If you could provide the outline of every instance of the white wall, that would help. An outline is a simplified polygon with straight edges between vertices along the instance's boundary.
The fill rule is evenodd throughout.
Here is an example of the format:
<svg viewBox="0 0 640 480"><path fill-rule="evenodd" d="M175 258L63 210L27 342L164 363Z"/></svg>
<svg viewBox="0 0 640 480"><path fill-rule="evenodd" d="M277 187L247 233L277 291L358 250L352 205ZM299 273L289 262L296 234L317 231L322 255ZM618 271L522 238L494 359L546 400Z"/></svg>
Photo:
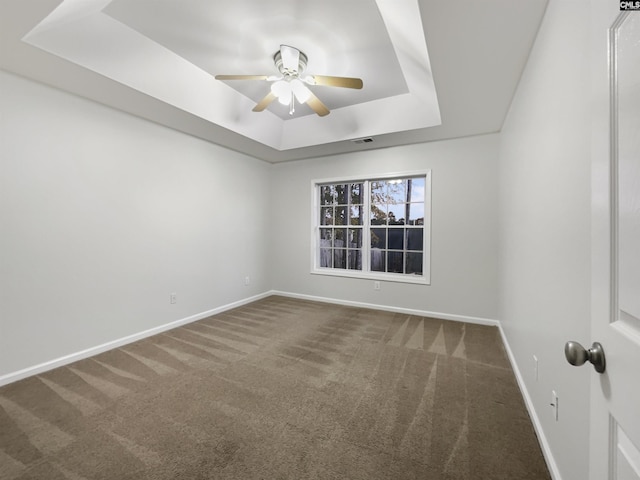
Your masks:
<svg viewBox="0 0 640 480"><path fill-rule="evenodd" d="M71 95L0 71L0 295L0 380L2 376L268 291L270 286L266 264L268 241L268 164ZM179 300L174 306L169 303L170 292L176 292ZM244 276L251 276L251 286L244 287Z"/></svg>
<svg viewBox="0 0 640 480"><path fill-rule="evenodd" d="M272 235L271 264L274 289L291 293L459 316L496 319L497 313L497 134L477 137L360 152L275 165L272 171ZM432 169L432 261L430 286L383 282L379 292L373 290L373 281L310 274L311 252L311 182L315 179L358 176L364 177L421 169Z"/></svg>
<svg viewBox="0 0 640 480"><path fill-rule="evenodd" d="M17 372L275 289L288 292L491 320L497 318L496 216L497 187L496 168L497 135L380 150L273 166L6 72L0 72L1 143L0 210L0 378L10 379ZM310 180L330 176L394 172L432 168L433 184L432 286L383 282L381 292L374 292L370 281L310 275ZM178 304L169 305L169 293L178 293ZM252 284L245 288L243 280L249 274Z"/></svg>
<svg viewBox="0 0 640 480"><path fill-rule="evenodd" d="M589 7L579 0L551 0L527 66L500 137L500 230L499 316L535 411L563 479L588 478L589 398L590 368L573 368L564 360L564 342L573 339L590 345L590 166ZM552 389L559 394L559 421L555 422L550 405ZM539 358L539 380L535 381L533 355Z"/></svg>

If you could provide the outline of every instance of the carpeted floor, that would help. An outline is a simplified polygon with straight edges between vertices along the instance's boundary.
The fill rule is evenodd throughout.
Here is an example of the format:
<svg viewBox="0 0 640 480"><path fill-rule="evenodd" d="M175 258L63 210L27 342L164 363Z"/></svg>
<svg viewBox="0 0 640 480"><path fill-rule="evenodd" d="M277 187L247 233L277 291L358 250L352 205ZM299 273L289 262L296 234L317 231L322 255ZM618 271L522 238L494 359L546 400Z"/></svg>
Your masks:
<svg viewBox="0 0 640 480"><path fill-rule="evenodd" d="M550 477L496 328L317 303L274 296L1 388L0 393L0 479L4 480L263 479L427 479L536 480Z"/></svg>

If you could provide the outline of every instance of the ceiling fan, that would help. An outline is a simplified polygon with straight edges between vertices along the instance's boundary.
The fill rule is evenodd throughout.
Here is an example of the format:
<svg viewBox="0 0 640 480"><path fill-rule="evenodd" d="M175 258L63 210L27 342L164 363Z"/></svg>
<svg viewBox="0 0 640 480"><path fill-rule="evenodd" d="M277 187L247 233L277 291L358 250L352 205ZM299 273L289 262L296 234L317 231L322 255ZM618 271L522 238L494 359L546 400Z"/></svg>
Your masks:
<svg viewBox="0 0 640 480"><path fill-rule="evenodd" d="M315 75L301 76L307 65L307 56L299 50L291 46L281 45L279 51L275 53L273 58L280 75L271 76L267 75L215 75L216 80L262 80L272 82L269 93L253 108L254 113L264 111L276 98L281 103L289 106L289 114L292 115L295 111L295 101L301 104L306 103L318 116L324 116L330 113L329 109L323 104L305 84L358 89L363 88L363 81L359 78Z"/></svg>

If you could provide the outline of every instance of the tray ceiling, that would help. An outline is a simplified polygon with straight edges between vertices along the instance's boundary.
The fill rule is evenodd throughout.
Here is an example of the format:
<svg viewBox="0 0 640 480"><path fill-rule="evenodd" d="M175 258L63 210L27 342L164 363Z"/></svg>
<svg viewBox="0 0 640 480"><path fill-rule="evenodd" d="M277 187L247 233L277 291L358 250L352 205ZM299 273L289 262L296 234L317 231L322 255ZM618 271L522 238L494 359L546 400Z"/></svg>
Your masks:
<svg viewBox="0 0 640 480"><path fill-rule="evenodd" d="M1 67L245 153L271 162L499 131L544 11L546 0L497 0L452 2L405 0L322 0L250 0L234 2L203 0L5 0L0 7ZM364 89L357 90L315 86L310 88L332 111L327 117L318 117L304 104L290 117L287 108L275 102L265 111L257 114L250 109L269 91L268 81L216 81L215 74L277 74L272 57L282 43L301 49L309 58L307 73L363 78ZM365 136L375 140L365 144L352 142Z"/></svg>

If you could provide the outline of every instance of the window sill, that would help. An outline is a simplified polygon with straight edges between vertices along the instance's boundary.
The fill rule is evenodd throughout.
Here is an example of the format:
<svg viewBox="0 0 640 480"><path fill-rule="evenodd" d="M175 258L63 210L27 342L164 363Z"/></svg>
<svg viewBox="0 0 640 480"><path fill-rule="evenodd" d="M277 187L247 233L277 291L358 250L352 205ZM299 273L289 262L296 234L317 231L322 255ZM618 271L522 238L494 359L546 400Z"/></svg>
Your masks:
<svg viewBox="0 0 640 480"><path fill-rule="evenodd" d="M358 279L401 283L425 285L430 285L430 281L424 276L415 276L399 274L372 272L364 272L356 270L316 269L311 270L310 274L340 277L353 278Z"/></svg>

